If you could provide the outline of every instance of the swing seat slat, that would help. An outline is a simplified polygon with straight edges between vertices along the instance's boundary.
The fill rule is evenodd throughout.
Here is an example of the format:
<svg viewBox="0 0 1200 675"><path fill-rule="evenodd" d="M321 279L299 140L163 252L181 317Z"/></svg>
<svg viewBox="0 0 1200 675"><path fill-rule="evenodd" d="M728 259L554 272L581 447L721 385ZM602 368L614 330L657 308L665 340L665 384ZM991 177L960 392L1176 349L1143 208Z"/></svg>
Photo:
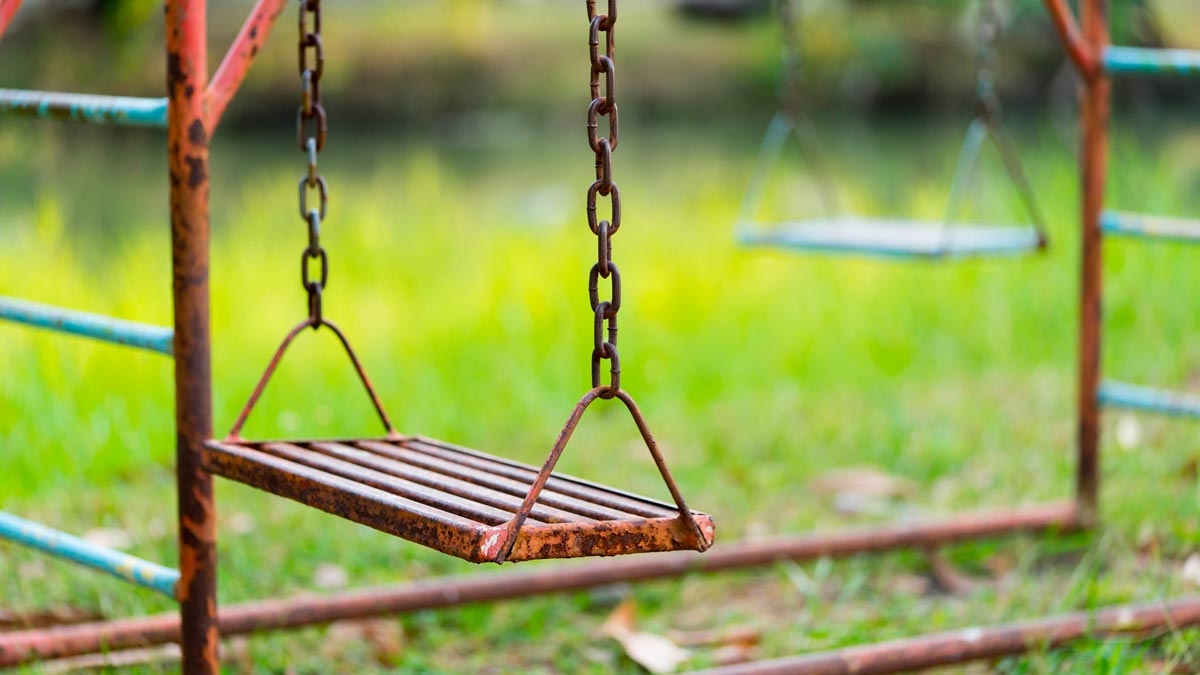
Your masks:
<svg viewBox="0 0 1200 675"><path fill-rule="evenodd" d="M1016 255L1034 252L1043 247L1043 241L1036 229L1030 227L966 224L948 225L944 222L889 218L844 216L791 221L767 225L741 225L740 243L750 246L762 246L805 251L890 258L915 258L946 259Z"/></svg>
<svg viewBox="0 0 1200 675"><path fill-rule="evenodd" d="M411 436L363 440L260 442L209 441L205 444L204 465L213 473L469 561L476 563L611 555L680 550L702 550L711 545L714 527L710 516L692 512L705 540L700 547L675 506L557 473L552 474L506 557L498 546L538 473L537 468L423 437Z"/></svg>

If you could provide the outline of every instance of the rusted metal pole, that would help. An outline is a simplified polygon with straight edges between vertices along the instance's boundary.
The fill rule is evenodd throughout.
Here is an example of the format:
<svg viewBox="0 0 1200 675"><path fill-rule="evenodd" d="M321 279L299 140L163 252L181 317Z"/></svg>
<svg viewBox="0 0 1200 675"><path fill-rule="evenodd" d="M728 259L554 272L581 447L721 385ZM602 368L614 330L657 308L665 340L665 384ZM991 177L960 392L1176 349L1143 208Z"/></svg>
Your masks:
<svg viewBox="0 0 1200 675"><path fill-rule="evenodd" d="M2 38L5 31L19 7L22 0L0 0L0 38Z"/></svg>
<svg viewBox="0 0 1200 675"><path fill-rule="evenodd" d="M1110 82L1107 74L1098 69L1090 74L1084 73L1084 92L1081 108L1083 133L1081 154L1082 192L1082 234L1078 372L1078 430L1077 503L1081 525L1090 526L1098 520L1100 467L1100 407L1102 315L1102 234L1100 221L1104 205L1110 96ZM1086 0L1082 6L1083 31L1092 54L1102 54L1109 41L1106 0Z"/></svg>
<svg viewBox="0 0 1200 675"><path fill-rule="evenodd" d="M180 579L177 591L181 606L183 675L217 675L219 669L216 594L216 541L212 478L201 465L202 443L212 435L209 303L209 211L208 139L205 110L207 69L205 0L166 0L166 36L167 57L168 137L174 302L178 521Z"/></svg>
<svg viewBox="0 0 1200 675"><path fill-rule="evenodd" d="M1045 5L1059 34L1062 43L1069 57L1083 76L1087 78L1093 77L1098 73L1100 66L1099 54L1083 35L1066 0L1044 0Z"/></svg>
<svg viewBox="0 0 1200 675"><path fill-rule="evenodd" d="M830 532L714 546L706 554L672 553L593 561L500 573L477 574L356 590L330 596L261 601L229 606L220 612L220 632L225 636L327 623L335 621L581 590L605 585L767 565L784 559L799 560L883 551L907 546L920 547L988 537L1023 530L1071 529L1076 522L1072 503L960 515L934 522ZM179 618L171 614L0 634L0 668L30 661L179 641Z"/></svg>
<svg viewBox="0 0 1200 675"><path fill-rule="evenodd" d="M1104 636L1127 633L1138 633L1200 625L1200 596L1191 596L1167 602L1117 606L989 627L978 627L791 657L735 665L694 672L688 675L878 675L921 670L978 660L1022 654L1035 649L1057 648L1087 636Z"/></svg>
<svg viewBox="0 0 1200 675"><path fill-rule="evenodd" d="M216 71L208 87L207 95L208 99L207 121L209 136L215 131L226 108L240 86L261 47L265 42L277 18L287 4L287 0L258 0Z"/></svg>

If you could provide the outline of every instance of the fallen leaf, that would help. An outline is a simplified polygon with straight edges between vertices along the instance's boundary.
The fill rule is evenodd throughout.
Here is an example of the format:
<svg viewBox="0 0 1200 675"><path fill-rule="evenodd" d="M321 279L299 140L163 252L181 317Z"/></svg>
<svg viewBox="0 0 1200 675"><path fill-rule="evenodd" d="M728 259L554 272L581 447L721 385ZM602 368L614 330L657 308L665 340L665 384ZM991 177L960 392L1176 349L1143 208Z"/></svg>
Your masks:
<svg viewBox="0 0 1200 675"><path fill-rule="evenodd" d="M316 587L328 589L346 587L349 583L349 576L345 569L335 564L329 563L321 563L315 569L313 575L313 582Z"/></svg>
<svg viewBox="0 0 1200 675"><path fill-rule="evenodd" d="M98 546L113 549L120 550L128 548L133 544L133 540L130 534L126 530L115 528L96 528L87 531L82 538L89 543Z"/></svg>
<svg viewBox="0 0 1200 675"><path fill-rule="evenodd" d="M912 480L893 475L874 467L852 467L829 471L811 480L810 486L813 491L828 496L835 496L839 494L851 494L863 496L890 499L908 497L916 494L917 486Z"/></svg>
<svg viewBox="0 0 1200 675"><path fill-rule="evenodd" d="M925 549L925 554L932 578L939 588L945 592L954 595L963 595L968 594L986 585L984 580L972 577L962 572L942 555L941 551L936 548L930 547Z"/></svg>
<svg viewBox="0 0 1200 675"><path fill-rule="evenodd" d="M67 606L33 610L22 612L0 608L0 630L19 630L33 628L41 628L50 626L75 624L101 620L105 617L100 612L84 608Z"/></svg>
<svg viewBox="0 0 1200 675"><path fill-rule="evenodd" d="M371 619L364 621L364 636L371 646L373 658L378 665L389 667L395 667L399 662L404 650L404 635L403 626L399 621L384 619Z"/></svg>
<svg viewBox="0 0 1200 675"><path fill-rule="evenodd" d="M756 645L738 644L729 644L712 651L711 658L714 663L719 666L723 666L749 662L754 660L756 651Z"/></svg>
<svg viewBox="0 0 1200 675"><path fill-rule="evenodd" d="M666 637L649 633L636 631L635 620L635 605L632 598L621 603L610 615L601 628L604 634L620 643L628 657L650 672L657 674L671 673L691 657L691 653Z"/></svg>
<svg viewBox="0 0 1200 675"><path fill-rule="evenodd" d="M104 671L142 665L174 663L182 660L182 654L178 645L170 644L149 648L142 648L79 656L41 662L38 667L38 672L50 675L57 675L85 670Z"/></svg>
<svg viewBox="0 0 1200 675"><path fill-rule="evenodd" d="M1118 418L1116 426L1116 437L1119 447L1125 450L1130 450L1137 449L1142 443L1143 434L1141 424L1135 416L1131 415L1123 415Z"/></svg>
<svg viewBox="0 0 1200 675"><path fill-rule="evenodd" d="M1180 575L1184 582L1190 586L1200 588L1200 553L1194 553L1186 559L1181 568Z"/></svg>
<svg viewBox="0 0 1200 675"><path fill-rule="evenodd" d="M702 647L737 645L757 645L761 640L761 632L757 629L750 627L735 627L721 630L673 631L668 636L679 645L690 647Z"/></svg>

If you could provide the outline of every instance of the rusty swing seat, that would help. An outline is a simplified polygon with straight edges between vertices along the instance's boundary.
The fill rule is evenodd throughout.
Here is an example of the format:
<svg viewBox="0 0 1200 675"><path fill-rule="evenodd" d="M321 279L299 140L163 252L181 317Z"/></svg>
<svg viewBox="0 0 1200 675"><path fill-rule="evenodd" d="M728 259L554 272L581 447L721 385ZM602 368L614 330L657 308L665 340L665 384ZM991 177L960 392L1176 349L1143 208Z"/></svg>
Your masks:
<svg viewBox="0 0 1200 675"><path fill-rule="evenodd" d="M592 402L607 395L608 387L591 389L577 404L541 469L421 436L398 435L345 335L330 321L308 319L296 326L281 344L228 437L205 442L204 464L210 472L472 562L516 562L537 559L600 556L680 550L706 550L713 542L714 524L709 516L688 510L634 401L622 390L613 395L627 406L675 502L669 505L552 471L583 414ZM249 442L241 438L241 429L291 342L305 328L329 327L343 344L387 432L383 437L343 440Z"/></svg>

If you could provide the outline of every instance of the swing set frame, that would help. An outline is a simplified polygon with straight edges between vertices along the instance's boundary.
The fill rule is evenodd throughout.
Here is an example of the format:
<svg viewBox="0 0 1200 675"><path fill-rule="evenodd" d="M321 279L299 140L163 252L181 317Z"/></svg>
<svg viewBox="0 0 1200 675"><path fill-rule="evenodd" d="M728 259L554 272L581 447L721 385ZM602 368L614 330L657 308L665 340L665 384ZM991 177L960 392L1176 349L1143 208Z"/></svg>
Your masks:
<svg viewBox="0 0 1200 675"><path fill-rule="evenodd" d="M0 318L161 352L174 357L179 566L177 573L18 519L0 520L0 536L164 592L179 601L179 613L0 633L0 666L164 643L181 644L184 675L214 675L219 672L219 639L224 636L326 623L339 620L579 590L608 584L767 565L777 561L837 557L909 547L928 547L1018 532L1094 528L1099 520L1101 387L1102 211L1104 198L1112 73L1192 72L1200 58L1165 58L1161 51L1109 46L1107 3L1103 0L1081 0L1081 26L1064 0L1043 0L1059 35L1082 80L1081 222L1082 236L1078 347L1077 466L1074 498L1063 503L957 515L938 521L782 537L765 541L719 544L706 554L682 552L615 560L582 561L531 570L492 572L344 592L321 597L264 600L217 609L216 513L212 475L200 461L205 441L212 437L212 385L209 307L209 140L288 0L258 0L215 73L208 78L206 0L165 0L166 97L162 99L107 97L0 89L0 113L101 123L166 128L170 185L174 326L168 329L0 297ZM976 628L711 670L708 675L855 673L891 673L1016 654L1099 633L1142 632L1200 624L1200 595L1149 605L1129 605L999 626ZM0 0L0 37L20 4L20 0Z"/></svg>

